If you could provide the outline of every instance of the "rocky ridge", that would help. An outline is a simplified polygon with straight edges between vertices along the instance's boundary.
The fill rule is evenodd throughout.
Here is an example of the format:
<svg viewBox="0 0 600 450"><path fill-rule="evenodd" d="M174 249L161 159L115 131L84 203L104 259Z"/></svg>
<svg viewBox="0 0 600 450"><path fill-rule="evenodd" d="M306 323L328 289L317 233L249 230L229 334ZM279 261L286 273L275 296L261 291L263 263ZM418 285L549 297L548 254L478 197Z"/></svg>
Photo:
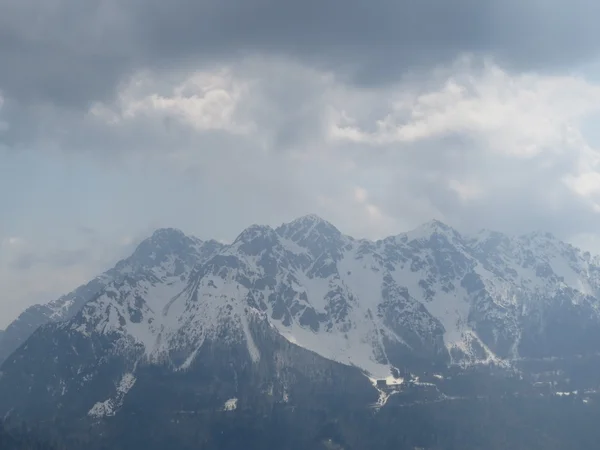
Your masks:
<svg viewBox="0 0 600 450"><path fill-rule="evenodd" d="M173 229L159 230L137 248L133 255L87 285L46 306L34 307L8 328L0 346L20 323L25 330L38 329L1 365L0 404L5 410L46 398L48 406L58 402L100 418L115 413L152 366L173 374L216 369L224 378L237 373L227 400L238 396L240 370L282 402L296 386L333 382L332 373L344 372L358 391L369 392L367 378L399 380L403 371L440 370L451 365L468 366L480 364L508 365L521 359L557 357L590 354L600 351L600 267L598 260L547 234L537 233L512 238L489 230L469 237L436 220L411 231L377 241L350 238L320 217L308 215L276 228L254 225L243 231L231 245L199 241ZM363 385L343 368L352 368L365 379ZM311 359L311 371L296 362Z"/></svg>

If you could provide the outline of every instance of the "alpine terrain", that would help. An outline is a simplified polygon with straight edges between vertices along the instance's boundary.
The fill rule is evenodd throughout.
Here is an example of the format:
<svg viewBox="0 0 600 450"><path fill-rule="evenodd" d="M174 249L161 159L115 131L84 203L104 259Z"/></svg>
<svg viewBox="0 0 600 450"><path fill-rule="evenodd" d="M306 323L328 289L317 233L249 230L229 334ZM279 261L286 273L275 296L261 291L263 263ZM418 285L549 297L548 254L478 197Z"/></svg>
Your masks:
<svg viewBox="0 0 600 450"><path fill-rule="evenodd" d="M351 238L318 216L309 215L274 228L256 225L247 228L230 245L196 239L174 229L161 229L141 243L132 255L82 287L50 303L29 308L0 335L0 415L41 423L50 420L73 431L92 426L103 436L121 436L121 445L135 445L142 438L131 431L131 423L148 427L156 449L172 445L174 433L182 443L200 438L207 448L229 448L208 435L222 415L251 411L255 421L278 409L279 430L297 430L299 438L284 448L302 448L302 430L312 430L321 421L315 411L330 417L353 411L382 411L397 405L426 404L510 392L536 396L593 393L600 379L588 376L600 351L600 260L542 232L515 237L489 231L467 236L436 220L411 231L377 241ZM348 440L329 430L317 439L319 448L349 448ZM261 445L275 445L267 439L284 439L270 431Z"/></svg>

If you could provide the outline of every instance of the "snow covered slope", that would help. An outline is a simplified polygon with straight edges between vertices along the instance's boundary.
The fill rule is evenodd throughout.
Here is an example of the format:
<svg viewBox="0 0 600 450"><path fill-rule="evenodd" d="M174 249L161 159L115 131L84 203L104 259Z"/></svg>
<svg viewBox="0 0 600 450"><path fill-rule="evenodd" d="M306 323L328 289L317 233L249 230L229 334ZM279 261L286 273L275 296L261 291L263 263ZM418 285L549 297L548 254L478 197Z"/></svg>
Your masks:
<svg viewBox="0 0 600 450"><path fill-rule="evenodd" d="M44 305L35 305L29 308L7 327L0 341L0 364L14 351L40 326L50 322L57 322L70 319L76 315L86 303L95 297L110 283L128 277L165 279L170 276L186 279L194 266L205 260L222 247L217 241L201 241L197 238L185 236L181 231L173 229L160 229L139 245L131 256L121 261L113 268L70 293Z"/></svg>

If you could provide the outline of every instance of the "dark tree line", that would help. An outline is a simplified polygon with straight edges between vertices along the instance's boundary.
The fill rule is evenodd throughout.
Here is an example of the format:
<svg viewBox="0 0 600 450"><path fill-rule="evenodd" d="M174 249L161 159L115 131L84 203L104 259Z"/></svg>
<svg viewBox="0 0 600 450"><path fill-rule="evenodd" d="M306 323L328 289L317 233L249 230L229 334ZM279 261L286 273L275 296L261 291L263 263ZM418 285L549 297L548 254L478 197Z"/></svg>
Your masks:
<svg viewBox="0 0 600 450"><path fill-rule="evenodd" d="M123 411L116 416L94 425L76 419L48 424L39 429L11 424L0 427L0 450L181 450L333 450L360 450L370 448L384 450L413 450L417 448L429 450L536 450L593 449L600 440L600 429L597 425L600 409L600 397L526 397L504 396L479 399L466 399L428 403L404 404L397 398L380 411L364 408L339 408L275 406L271 408L242 408L229 412L210 409L191 414L174 414L152 408Z"/></svg>

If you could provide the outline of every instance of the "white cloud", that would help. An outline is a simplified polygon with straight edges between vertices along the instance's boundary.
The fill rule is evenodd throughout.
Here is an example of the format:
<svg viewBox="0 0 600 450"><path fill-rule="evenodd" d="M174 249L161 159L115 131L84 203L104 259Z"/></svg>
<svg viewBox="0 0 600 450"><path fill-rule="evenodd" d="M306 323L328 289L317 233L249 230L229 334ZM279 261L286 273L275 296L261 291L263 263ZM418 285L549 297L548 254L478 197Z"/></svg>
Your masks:
<svg viewBox="0 0 600 450"><path fill-rule="evenodd" d="M23 245L24 243L23 239L20 238L15 236L11 236L6 238L2 240L2 246L5 247L13 247Z"/></svg>
<svg viewBox="0 0 600 450"><path fill-rule="evenodd" d="M565 176L565 183L578 194L583 197L589 197L600 193L600 173L596 172L584 172L576 176L572 175Z"/></svg>
<svg viewBox="0 0 600 450"><path fill-rule="evenodd" d="M453 179L448 183L450 189L458 194L461 199L466 202L479 199L483 197L484 193L481 188L474 184L465 182L461 182Z"/></svg>
<svg viewBox="0 0 600 450"><path fill-rule="evenodd" d="M116 104L92 109L91 113L116 122L136 133L147 129L141 154L147 159L150 147L156 146L156 156L204 180L204 186L217 187L225 203L244 199L254 205L253 222L266 216L283 217L321 208L339 223L352 223L348 230L375 236L392 226L413 226L434 216L450 222L476 224L484 219L472 220L471 213L481 215L491 202L515 207L524 216L508 228L522 229L542 214L554 214L562 208L576 207L594 214L600 189L598 155L582 135L581 124L600 109L600 86L578 76L560 76L507 72L492 61L463 57L452 65L414 79L405 79L387 87L367 88L344 84L332 74L282 59L246 59L225 67L184 74L138 75L124 86ZM507 227L505 217L515 213L498 209L481 225ZM164 120L168 118L173 126L187 125L193 133L177 128L177 133L164 133ZM219 139L208 133L213 129L226 132ZM329 201L346 207L323 207ZM341 201L351 190L355 199ZM276 208L281 214L268 213Z"/></svg>
<svg viewBox="0 0 600 450"><path fill-rule="evenodd" d="M354 191L355 195L355 198L358 203L365 203L367 200L368 194L366 190L364 188L360 187L356 187Z"/></svg>
<svg viewBox="0 0 600 450"><path fill-rule="evenodd" d="M251 130L252 123L238 123L236 119L237 107L249 87L244 83L234 78L229 70L221 69L216 71L194 72L179 83L169 87L165 93L155 92L161 88L159 80L147 73L141 73L132 78L122 89L115 105L95 104L90 110L90 115L115 125L143 116L157 116L164 119L173 119L183 121L198 131L221 130L233 133L243 133Z"/></svg>
<svg viewBox="0 0 600 450"><path fill-rule="evenodd" d="M485 62L482 68L476 68L471 58L463 58L449 69L440 70L429 82L436 86L432 89L411 89L401 84L391 92L387 92L389 106L386 113L374 121L374 131L362 129L348 114L345 110L340 113L340 122L333 125L330 131L333 138L380 145L410 143L457 134L467 134L486 150L513 156L529 158L544 152L561 152L577 134L577 130L583 118L600 109L600 87L575 76L546 76L535 74L510 74L490 61Z"/></svg>

